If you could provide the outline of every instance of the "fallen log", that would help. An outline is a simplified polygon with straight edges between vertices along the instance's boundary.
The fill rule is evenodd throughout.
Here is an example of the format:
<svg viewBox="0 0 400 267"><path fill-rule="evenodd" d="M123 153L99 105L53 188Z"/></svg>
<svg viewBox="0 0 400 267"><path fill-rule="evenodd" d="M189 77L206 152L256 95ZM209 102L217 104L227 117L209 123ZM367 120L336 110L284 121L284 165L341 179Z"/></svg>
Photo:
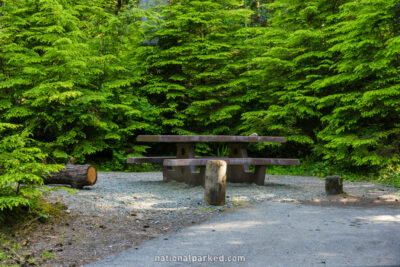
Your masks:
<svg viewBox="0 0 400 267"><path fill-rule="evenodd" d="M91 165L79 165L67 164L64 169L61 170L57 173L52 173L44 178L44 184L64 184L71 185L72 188L82 189L84 185L85 186L91 186L95 184L97 180L97 171L95 167Z"/></svg>

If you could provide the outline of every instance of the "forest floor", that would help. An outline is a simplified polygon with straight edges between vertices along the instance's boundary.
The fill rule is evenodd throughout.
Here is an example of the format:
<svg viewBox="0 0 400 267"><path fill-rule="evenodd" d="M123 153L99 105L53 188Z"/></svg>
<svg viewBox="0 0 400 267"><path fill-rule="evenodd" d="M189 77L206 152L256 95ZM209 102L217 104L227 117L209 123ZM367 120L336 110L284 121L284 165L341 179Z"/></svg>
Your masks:
<svg viewBox="0 0 400 267"><path fill-rule="evenodd" d="M370 208L375 207L388 207L400 209L400 195L397 189L370 183L344 183L345 194L334 197L326 197L324 189L324 180L319 178L298 176L267 175L265 186L227 183L227 205L223 207L204 206L204 189L200 186L195 187L175 182L163 183L161 173L99 173L97 184L73 194L62 191L52 193L46 197L53 203L64 203L66 208L59 215L52 218L46 223L33 222L12 233L10 238L19 246L3 245L3 249L9 251L13 257L0 263L28 265L55 266L77 266L98 260L112 254L137 246L146 241L203 221L218 215L265 201L280 202L295 202L310 205Z"/></svg>

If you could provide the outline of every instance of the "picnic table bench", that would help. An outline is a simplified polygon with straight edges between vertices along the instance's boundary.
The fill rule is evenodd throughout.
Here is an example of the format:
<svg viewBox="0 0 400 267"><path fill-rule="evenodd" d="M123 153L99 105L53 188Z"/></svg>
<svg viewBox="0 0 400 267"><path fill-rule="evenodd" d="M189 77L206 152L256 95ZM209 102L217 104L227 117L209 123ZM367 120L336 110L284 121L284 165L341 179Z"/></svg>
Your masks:
<svg viewBox="0 0 400 267"><path fill-rule="evenodd" d="M138 142L155 142L176 143L177 149L176 156L140 157L134 157L126 159L128 164L144 163L163 164L163 181L175 180L193 185L204 185L205 173L205 167L208 160L225 160L227 163L227 181L236 183L238 182L255 183L263 186L266 172L267 165L300 165L299 159L267 158L249 158L247 152L247 147L250 142L264 142L283 143L286 141L284 137L258 136L229 136L223 135L219 136L203 135L140 135L136 138ZM195 157L195 145L200 142L219 142L228 143L229 149L229 157ZM255 165L255 171L251 172L248 165ZM197 166L201 169L199 171L195 170Z"/></svg>

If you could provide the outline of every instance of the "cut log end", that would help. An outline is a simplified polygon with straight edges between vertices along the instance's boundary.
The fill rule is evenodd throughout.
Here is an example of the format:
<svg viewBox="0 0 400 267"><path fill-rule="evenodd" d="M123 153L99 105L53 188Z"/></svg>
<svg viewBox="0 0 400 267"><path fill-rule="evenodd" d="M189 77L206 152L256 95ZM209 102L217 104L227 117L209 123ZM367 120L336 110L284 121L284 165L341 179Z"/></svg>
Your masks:
<svg viewBox="0 0 400 267"><path fill-rule="evenodd" d="M97 171L95 167L93 166L89 166L87 172L87 179L90 184L90 185L94 185L96 183L97 179Z"/></svg>

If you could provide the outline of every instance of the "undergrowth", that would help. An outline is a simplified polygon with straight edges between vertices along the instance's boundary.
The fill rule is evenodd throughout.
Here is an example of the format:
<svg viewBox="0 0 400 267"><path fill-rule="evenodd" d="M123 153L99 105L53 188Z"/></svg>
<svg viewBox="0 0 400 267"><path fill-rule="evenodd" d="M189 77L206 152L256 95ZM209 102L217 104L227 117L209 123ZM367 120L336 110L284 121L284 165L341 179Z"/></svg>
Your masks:
<svg viewBox="0 0 400 267"><path fill-rule="evenodd" d="M40 224L50 223L56 219L62 219L66 215L65 211L67 208L64 204L60 203L53 204L47 201L43 198L36 199L36 208L33 210L28 207L21 206L12 210L3 210L0 215L3 219L0 224L0 266L38 266L44 259L48 259L48 257L43 257L43 254L37 256L29 251L29 242L25 241L20 241L20 239L27 235L37 227Z"/></svg>
<svg viewBox="0 0 400 267"><path fill-rule="evenodd" d="M391 185L396 187L399 188L400 188L400 164L392 164L390 165L381 171L378 180L378 182Z"/></svg>
<svg viewBox="0 0 400 267"><path fill-rule="evenodd" d="M154 165L149 163L137 164L126 164L126 163L123 165L119 163L117 164L116 165L114 161L107 161L103 162L95 163L94 164L99 172L148 172L161 171L162 169L160 165Z"/></svg>

